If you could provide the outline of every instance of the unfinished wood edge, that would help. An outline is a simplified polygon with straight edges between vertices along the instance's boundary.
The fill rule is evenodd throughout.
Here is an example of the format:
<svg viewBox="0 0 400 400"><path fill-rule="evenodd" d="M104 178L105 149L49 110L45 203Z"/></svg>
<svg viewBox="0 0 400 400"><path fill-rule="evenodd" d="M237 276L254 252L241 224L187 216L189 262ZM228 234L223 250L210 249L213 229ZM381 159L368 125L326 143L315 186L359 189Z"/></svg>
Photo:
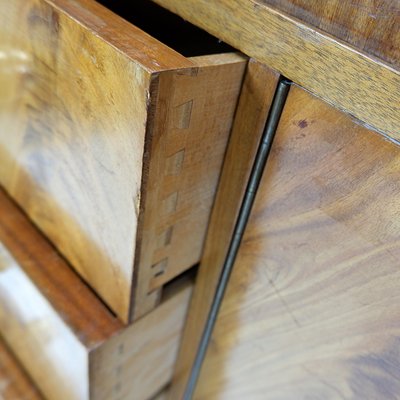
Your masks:
<svg viewBox="0 0 400 400"><path fill-rule="evenodd" d="M145 226L145 215L147 196L149 195L148 188L150 169L150 164L152 160L154 136L157 124L160 78L160 74L153 74L151 80L148 95L147 113L145 141L143 155L142 169L140 191L139 206L137 212L137 217L138 221L134 255L132 279L130 302L128 313L122 320L126 323L131 323L145 314L147 310L152 310L159 304L161 297L161 291L155 292L148 300L149 305L146 307L146 311L141 312L138 302L145 295L141 283L143 272L141 269L142 253L142 246L144 242L143 233Z"/></svg>
<svg viewBox="0 0 400 400"><path fill-rule="evenodd" d="M129 400L134 392L137 400L147 400L156 394L170 383L189 304L193 286L193 279L185 279L178 283L170 296L163 301L157 308L115 335L101 345L91 350L89 354L89 379L91 390L90 400Z"/></svg>
<svg viewBox="0 0 400 400"><path fill-rule="evenodd" d="M231 54L202 58L199 67L161 73L153 105L154 111L148 126L148 139L146 154L152 154L145 171L142 190L145 194L141 201L141 213L139 239L135 264L134 284L130 320L134 321L152 310L160 302L161 290L164 285L188 268L199 262L202 251L196 246L189 257L186 253L182 258L173 256L174 236L171 241L157 241L161 231L167 237L173 235L177 226L181 227L187 212L187 204L183 214L179 207L183 198L183 204L195 188L191 186L182 188L179 181L182 176L187 178L186 173L192 168L182 169L183 161L188 153L190 158L199 149L194 146L195 140L189 136L197 129L190 126L194 118L199 123L199 115L204 108L208 113L207 121L219 118L207 104L214 98L213 92L202 86L207 76L221 83L219 89L223 93L231 95L224 104L232 104L232 110L228 106L223 124L213 124L214 128L209 135L218 139L218 147L209 155L216 170L216 159L221 155L221 165L226 149L225 143L222 150L221 138L228 140L247 62L247 58L237 54ZM193 225L197 230L194 235L205 235L206 227L209 217L198 219L201 223ZM204 149L211 145L205 140L200 145ZM222 80L220 75L225 71L229 73ZM181 190L186 197L180 198ZM202 131L202 135L207 131L206 126ZM209 197L203 199L207 205ZM211 176L207 182L214 182ZM225 121L230 121L227 129ZM224 131L217 128L223 125Z"/></svg>
<svg viewBox="0 0 400 400"><path fill-rule="evenodd" d="M216 36L250 56L261 61L319 97L354 116L380 132L384 133L396 141L400 141L400 97L398 89L400 85L400 72L392 67L365 54L315 28L310 27L256 0L224 0L213 3L202 0L191 0L183 2L177 2L173 0L152 0L160 5Z"/></svg>
<svg viewBox="0 0 400 400"><path fill-rule="evenodd" d="M164 136L174 91L176 86L174 82L176 74L193 76L197 75L198 67L165 72L153 75L149 93L148 114L146 129L144 157L142 176L140 207L138 222L131 301L128 322L136 321L155 309L160 303L162 296L162 287L150 291L149 286L150 279L158 268L156 264L153 271L151 258L154 251L154 246L149 228L151 215L146 215L146 209L161 207L158 203L159 180L159 172L161 160L164 156L157 147L161 146L159 140ZM158 182L154 182L156 178Z"/></svg>
<svg viewBox="0 0 400 400"><path fill-rule="evenodd" d="M94 0L43 0L66 17L74 21L90 32L108 45L112 46L116 50L151 73L192 66L190 60L164 44L104 6Z"/></svg>
<svg viewBox="0 0 400 400"><path fill-rule="evenodd" d="M237 63L248 62L248 57L239 52L230 52L228 53L223 53L206 55L191 57L188 58L198 67L203 67L219 65L224 65Z"/></svg>

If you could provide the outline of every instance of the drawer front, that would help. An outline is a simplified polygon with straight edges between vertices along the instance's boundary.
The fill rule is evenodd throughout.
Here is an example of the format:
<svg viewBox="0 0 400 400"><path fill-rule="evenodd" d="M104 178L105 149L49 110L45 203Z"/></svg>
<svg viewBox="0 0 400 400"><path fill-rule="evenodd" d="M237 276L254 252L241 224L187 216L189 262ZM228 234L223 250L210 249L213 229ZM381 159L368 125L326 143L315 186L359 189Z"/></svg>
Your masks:
<svg viewBox="0 0 400 400"><path fill-rule="evenodd" d="M191 282L185 282L175 289L169 297L155 310L134 324L124 327L83 282L66 264L48 242L6 196L0 191L0 333L48 400L98 400L131 399L134 392L136 400L147 400L163 388L170 380L191 291Z"/></svg>
<svg viewBox="0 0 400 400"><path fill-rule="evenodd" d="M69 1L65 0L18 0L11 2L2 2L0 16L0 45L5 57L1 58L0 82L5 89L0 98L0 182L85 279L124 321L138 317L152 309L159 300L162 285L199 260L204 235L245 67L245 59L232 54L188 59L161 43L92 0Z"/></svg>

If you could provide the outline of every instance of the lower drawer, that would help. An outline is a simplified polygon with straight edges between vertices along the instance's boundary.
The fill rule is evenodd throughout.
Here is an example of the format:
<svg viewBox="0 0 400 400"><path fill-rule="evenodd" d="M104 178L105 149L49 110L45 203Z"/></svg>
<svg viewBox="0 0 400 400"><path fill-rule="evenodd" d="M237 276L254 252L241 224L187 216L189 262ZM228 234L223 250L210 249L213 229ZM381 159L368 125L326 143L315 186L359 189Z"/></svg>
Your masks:
<svg viewBox="0 0 400 400"><path fill-rule="evenodd" d="M0 333L48 400L93 400L132 399L133 392L135 400L147 400L161 390L170 380L191 291L191 283L187 281L176 284L158 308L134 324L124 327L71 269L4 193L0 191Z"/></svg>

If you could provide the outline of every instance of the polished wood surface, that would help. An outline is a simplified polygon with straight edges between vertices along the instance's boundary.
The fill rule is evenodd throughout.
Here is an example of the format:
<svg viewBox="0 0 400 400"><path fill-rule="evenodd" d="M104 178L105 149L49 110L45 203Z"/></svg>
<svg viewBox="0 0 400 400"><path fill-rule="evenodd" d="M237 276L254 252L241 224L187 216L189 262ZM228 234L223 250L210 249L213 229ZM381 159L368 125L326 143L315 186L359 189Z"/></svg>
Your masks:
<svg viewBox="0 0 400 400"><path fill-rule="evenodd" d="M163 73L159 79L158 102L160 106L156 108L152 142L148 147L151 161L142 203L144 207L142 214L143 218L139 218L139 236L140 248L135 259L134 294L131 310L131 319L137 319L155 307L161 294L160 288L166 283L200 260L207 228L227 144L247 62L243 56L232 53L194 57L190 60L199 68L189 73Z"/></svg>
<svg viewBox="0 0 400 400"><path fill-rule="evenodd" d="M331 0L320 1L300 0L260 0L261 4L267 4L278 10L283 12L334 36L344 41L366 53L393 64L396 68L400 68L400 49L399 45L400 39L400 3L395 0L353 0L349 1Z"/></svg>
<svg viewBox="0 0 400 400"><path fill-rule="evenodd" d="M223 0L212 2L205 0L153 0L158 4L174 12L240 50L247 55L264 63L328 102L344 110L396 140L400 140L400 97L399 93L400 81L399 70L383 63L312 27L306 25L264 4L259 0Z"/></svg>
<svg viewBox="0 0 400 400"><path fill-rule="evenodd" d="M166 280L199 261L199 248L204 235L226 142L246 60L237 56L227 57L227 66L220 62L221 58L199 65L177 53L92 0L16 0L0 4L0 169L0 182L83 277L123 321L127 322L133 313L131 297L145 304L134 311L137 318L152 308L160 297L157 289ZM144 284L132 293L139 269L146 269ZM156 226L146 223L156 214L164 219ZM190 124L191 114L198 120L200 115L205 115L200 125ZM187 134L193 127L194 136L201 127L201 140ZM201 84L208 77L213 85L213 92L206 86ZM159 243L159 247L140 248L148 242ZM190 223L193 229L182 232L180 226ZM171 197L160 203L159 194ZM182 233L188 239L176 244ZM154 276L164 273L164 277L153 280ZM159 175L154 178L153 170L159 170ZM163 257L156 251L167 251ZM170 81L164 90L164 80ZM161 131L160 127L168 127L168 131ZM214 101L223 98L225 102Z"/></svg>
<svg viewBox="0 0 400 400"><path fill-rule="evenodd" d="M400 324L398 304L400 300L400 231L399 227L400 163L400 148L378 134L359 125L350 117L295 86L290 92L255 202L201 374L195 399L253 399L273 400L294 399L359 399L365 400L398 399L400 391L400 365L399 350Z"/></svg>
<svg viewBox="0 0 400 400"><path fill-rule="evenodd" d="M173 400L182 398L205 324L207 319L222 266L230 241L239 209L256 151L265 123L279 77L276 73L259 63L250 60L246 74L233 127L232 134L224 164L221 180L216 199L216 206L213 211L203 257L199 270L187 320L176 366L173 380L168 399Z"/></svg>
<svg viewBox="0 0 400 400"><path fill-rule="evenodd" d="M126 327L116 318L72 270L48 242L4 193L0 191L0 333L48 400L95 400L130 399L133 392L138 400L146 400L163 388L171 378L191 290L190 282L171 290L172 294L154 311L134 324Z"/></svg>
<svg viewBox="0 0 400 400"><path fill-rule="evenodd" d="M0 399L5 400L43 400L43 398L30 380L20 366L3 342L0 339Z"/></svg>

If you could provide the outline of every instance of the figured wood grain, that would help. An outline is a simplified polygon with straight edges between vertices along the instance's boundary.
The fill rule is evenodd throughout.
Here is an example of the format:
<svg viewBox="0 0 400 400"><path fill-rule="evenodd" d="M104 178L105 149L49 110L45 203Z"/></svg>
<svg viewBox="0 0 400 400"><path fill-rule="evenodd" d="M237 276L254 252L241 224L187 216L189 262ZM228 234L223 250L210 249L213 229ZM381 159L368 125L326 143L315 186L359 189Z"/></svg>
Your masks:
<svg viewBox="0 0 400 400"><path fill-rule="evenodd" d="M168 395L171 400L181 399L183 395L200 340L208 315L231 237L255 154L265 123L279 77L276 73L263 65L250 59L246 73L224 165L208 232L202 261L199 269L187 319L172 384Z"/></svg>
<svg viewBox="0 0 400 400"><path fill-rule="evenodd" d="M178 1L172 0L155 0L156 3L168 9L223 40L249 56L263 62L289 79L306 88L326 101L344 110L396 140L400 140L400 100L399 96L400 78L399 70L385 64L314 28L306 25L266 5L260 0L223 0L216 2L201 0Z"/></svg>
<svg viewBox="0 0 400 400"><path fill-rule="evenodd" d="M400 49L398 45L400 38L400 5L397 1L389 0L376 1L372 0L353 0L344 2L337 0L318 1L300 0L261 0L260 3L264 3L328 33L371 55L375 56L394 65L396 69L400 67Z"/></svg>
<svg viewBox="0 0 400 400"><path fill-rule="evenodd" d="M4 193L0 191L0 333L48 400L95 400L130 399L135 392L135 399L147 400L167 384L172 376L173 368L191 290L190 282L180 287L153 312L133 325L125 327L105 306L72 270L48 242Z"/></svg>
<svg viewBox="0 0 400 400"><path fill-rule="evenodd" d="M136 259L134 290L131 319L136 319L154 308L160 296L160 288L166 283L200 260L207 228L227 144L247 62L245 58L238 54L227 53L218 55L195 57L190 60L198 67L196 71L163 73L159 79L158 107L156 109L153 140L149 147L150 166L144 203L145 211L140 227L141 237L140 255Z"/></svg>
<svg viewBox="0 0 400 400"><path fill-rule="evenodd" d="M199 243L204 233L209 211L224 152L222 144L227 138L239 88L245 60L227 58L228 65L215 65L215 69L221 68L223 79L213 87L221 92L202 91L196 77L203 83L202 67L177 53L92 0L17 0L10 2L1 2L0 9L0 160L0 182L80 274L123 321L127 322L132 314L132 298L143 294L146 303L148 291L157 289L164 281L157 281L149 290L149 281L133 295L134 268L151 270L153 254L144 254L141 248L143 220L162 210L162 203L146 202L157 195L148 191L159 190L149 173L162 161L167 170L155 178L159 187L169 187L167 172L174 178L182 181L179 202L185 204L185 212L175 213L176 222L190 214L190 201L202 211L194 211L193 229L185 234L194 237L180 243L179 251L168 254L170 266L176 263L178 269L188 268L198 260L198 247L190 248L193 243ZM189 97L193 88L193 113L204 113L202 140L188 139L185 144L189 157L174 160L172 150L164 146L164 130L153 131L176 109L176 124L183 129L189 120L189 109L178 109L181 104L170 101L160 86L164 73L178 84L182 97ZM174 241L174 232L164 232L160 230L144 234L146 241L168 243L169 237ZM169 136L169 146L183 145L184 135ZM214 112L211 107L223 94L226 102ZM204 165L210 164L208 170L198 165L197 154L202 154ZM202 194L200 207L196 200L203 184L208 190ZM158 157L152 159L157 143L161 143ZM180 88L180 75L190 76ZM176 92L171 81L170 94ZM166 157L171 157L170 165L166 165ZM164 278L174 276L169 272Z"/></svg>
<svg viewBox="0 0 400 400"><path fill-rule="evenodd" d="M255 399L271 400L296 399L398 399L400 391L400 363L399 352L400 324L398 306L400 291L400 234L399 205L400 147L383 139L379 134L355 123L352 118L317 99L299 88L292 88L285 107L244 237L201 374L195 399Z"/></svg>
<svg viewBox="0 0 400 400"><path fill-rule="evenodd" d="M0 399L5 400L43 400L43 398L16 360L4 343L0 339Z"/></svg>

